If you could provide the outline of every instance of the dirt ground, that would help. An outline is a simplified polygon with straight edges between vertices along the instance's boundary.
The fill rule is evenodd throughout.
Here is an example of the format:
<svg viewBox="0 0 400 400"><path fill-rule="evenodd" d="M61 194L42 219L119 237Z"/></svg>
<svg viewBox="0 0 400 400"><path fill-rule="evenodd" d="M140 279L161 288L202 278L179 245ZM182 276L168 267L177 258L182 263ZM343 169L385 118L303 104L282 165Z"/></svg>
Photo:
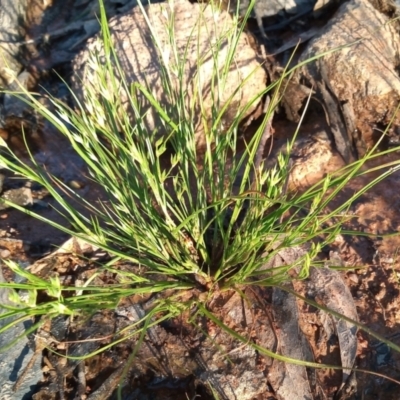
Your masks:
<svg viewBox="0 0 400 400"><path fill-rule="evenodd" d="M400 261L398 255L400 243L400 216L399 212L400 200L398 189L400 181L400 173L396 172L363 195L348 210L354 217L345 228L370 235L365 236L345 235L339 237L329 250L338 252L346 267L355 267L347 272L342 273L346 283L350 289L356 305L360 322L370 329L396 344L400 344L399 326L400 320ZM400 375L400 354L363 331L358 331L357 368L376 372L381 375L373 376L361 373L357 373L357 390L354 399L398 399L399 388L398 384L385 380L384 375L399 380ZM357 178L335 199L330 208L338 205L369 182L375 175ZM314 126L318 130L324 122L313 115L303 127L303 132L311 132ZM314 341L314 353L325 354L327 349L320 342ZM387 157L382 157L376 164L388 162L398 157L398 153ZM331 167L338 168L337 159L333 158ZM310 315L306 314L309 322Z"/></svg>

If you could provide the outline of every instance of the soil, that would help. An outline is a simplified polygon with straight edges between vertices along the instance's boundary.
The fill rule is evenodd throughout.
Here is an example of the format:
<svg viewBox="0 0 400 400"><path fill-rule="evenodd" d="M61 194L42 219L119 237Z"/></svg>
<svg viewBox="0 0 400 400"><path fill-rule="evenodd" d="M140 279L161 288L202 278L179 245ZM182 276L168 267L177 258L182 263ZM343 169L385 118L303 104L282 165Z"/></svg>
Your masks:
<svg viewBox="0 0 400 400"><path fill-rule="evenodd" d="M138 350L136 361L128 371L124 370L137 341L131 338L81 363L59 357L47 349L41 351L44 379L34 399L114 399L122 375L126 372L123 399L212 399L209 383L221 398L232 398L229 387L234 387L237 398L253 393L253 399L282 399L277 390L278 383L271 378L267 385L266 378L272 364L271 358L249 350L244 344L228 335L213 320L195 319L195 324L188 323L193 315L181 315L155 326ZM321 258L327 260L334 253L339 255L345 270L339 273L350 290L357 309L359 322L374 332L400 346L400 259L397 255L400 244L400 171L397 171L356 200L347 212L353 216L344 228L365 234L338 235L331 247L323 249ZM61 354L78 355L90 353L109 343L111 335L139 318L132 304L140 302L144 308L151 306L151 300L131 296L113 312L100 310L88 321L70 321L64 317L57 318L48 329L59 341L51 341L52 347ZM275 351L279 329L274 316L274 292L265 289L247 288L245 294L253 306L243 305L243 299L234 292L217 293L212 302L208 304L209 310L244 337ZM294 157L295 162L289 190L302 192L327 173L335 171L344 165L343 159L333 146L327 134L327 120L316 102L311 105L299 130ZM356 388L349 398L356 400L399 399L400 354L365 331L359 330L357 334L356 368L374 373L356 372ZM69 238L64 233L15 210L0 210L0 257L29 265L42 260ZM84 198L95 201L104 194L88 178L83 164L66 141L50 126L44 125L36 142L35 158L59 178L77 189ZM79 249L78 253L90 258L89 262L69 252L50 257L51 263L45 260L39 269L43 275L59 274L65 284L74 285L91 277L101 264L109 260L108 255L95 249L85 250ZM324 340L320 316L314 307L300 302L299 324L307 339L314 359L325 364L340 365L339 344L335 341ZM266 165L273 164L276 155L296 129L297 124L288 120L283 111L278 112L273 122L274 134L273 143L268 143L265 150ZM336 394L342 383L342 370L316 370L314 389L323 398L347 398ZM40 188L33 185L34 211L61 224L68 224L55 209L54 201ZM375 175L369 174L353 180L329 205L332 210L371 181ZM41 82L52 85L52 92L65 93L65 87L51 75ZM107 271L96 277L97 284L114 283L115 276ZM399 157L398 153L375 160L375 165L382 165ZM185 294L181 301L190 301L204 294L194 291ZM21 158L27 157L21 140L14 140ZM121 263L117 268L134 270L137 266ZM7 186L18 186L22 183L7 179ZM82 341L87 344L73 343L62 345L60 341ZM12 274L4 267L4 276L11 280ZM241 310L245 316L237 316L233 310ZM210 372L209 365L220 367ZM222 348L226 357L220 357ZM100 340L90 341L94 336Z"/></svg>

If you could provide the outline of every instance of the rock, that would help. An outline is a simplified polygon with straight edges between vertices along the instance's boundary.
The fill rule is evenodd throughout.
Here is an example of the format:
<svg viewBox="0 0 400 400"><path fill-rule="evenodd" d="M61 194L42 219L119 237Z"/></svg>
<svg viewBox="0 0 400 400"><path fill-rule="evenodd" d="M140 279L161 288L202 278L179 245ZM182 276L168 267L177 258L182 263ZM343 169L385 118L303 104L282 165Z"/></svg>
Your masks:
<svg viewBox="0 0 400 400"><path fill-rule="evenodd" d="M42 357L36 357L26 374L22 378L19 384L15 388L14 386L25 369L34 355L34 350L31 346L30 340L26 337L26 333L32 325L32 321L27 320L23 321L17 321L0 334L0 398L6 400L27 398L31 398L36 389L36 385L43 377L41 366L42 361ZM9 298L12 289L8 288L0 288L0 305L15 305ZM20 319L17 317L7 317L0 320L0 328L3 328L14 321ZM0 283L6 282L0 266ZM0 314L7 311L7 310L0 306ZM19 338L16 342L16 338Z"/></svg>
<svg viewBox="0 0 400 400"><path fill-rule="evenodd" d="M21 119L27 115L25 114L29 114L29 108L27 104L28 100L27 96L23 96L24 100L13 95L6 93L4 96L4 100L3 111L5 118L8 116L13 116L21 118ZM22 87L26 89L30 86L31 75L26 71L22 71L13 81L9 82L9 86L8 89L13 91L20 92Z"/></svg>
<svg viewBox="0 0 400 400"><path fill-rule="evenodd" d="M346 46L305 65L298 75L298 81L307 82L316 92L316 98L323 104L332 133L338 150L346 162L352 161L359 156L363 156L382 134L396 111L400 96L400 82L398 70L400 46L398 33L399 26L397 21L388 22L399 13L391 1L381 2L362 0L353 0L344 3L318 36L311 40L302 56L302 61L341 46ZM392 135L396 134L396 129L400 122L397 117L394 123ZM380 7L381 3L386 5Z"/></svg>
<svg viewBox="0 0 400 400"><path fill-rule="evenodd" d="M302 192L324 178L329 173L336 171L344 166L343 160L333 147L328 135L325 130L321 129L320 131L315 131L304 137L297 137L293 144L293 146L290 150L290 156L292 163L288 179L288 184L287 188L289 192ZM288 149L286 140L277 139L269 157L265 161L264 165L266 169L271 169L277 165L278 154L282 154L287 155Z"/></svg>
<svg viewBox="0 0 400 400"><path fill-rule="evenodd" d="M1 250L0 253L0 258L1 258L5 259L10 257L11 253L8 249L3 249L5 250Z"/></svg>
<svg viewBox="0 0 400 400"><path fill-rule="evenodd" d="M290 14L295 14L303 12L307 10L311 10L316 0L256 0L253 11L257 17L266 17L275 15L284 11ZM239 11L240 15L244 16L245 15L250 4L252 0L240 0ZM236 1L232 1L231 11L235 13L236 7Z"/></svg>
<svg viewBox="0 0 400 400"><path fill-rule="evenodd" d="M6 235L1 235L0 231L0 257L4 259L8 258L12 255L13 259L24 259L25 248L25 244L23 240L6 237Z"/></svg>
<svg viewBox="0 0 400 400"><path fill-rule="evenodd" d="M68 186L72 189L77 189L75 190L82 189L84 186L85 185L81 182L77 180L71 180L67 182Z"/></svg>
<svg viewBox="0 0 400 400"><path fill-rule="evenodd" d="M317 1L314 6L313 10L313 14L315 18L317 18L321 16L325 10L331 7L338 1L334 0L317 0Z"/></svg>
<svg viewBox="0 0 400 400"><path fill-rule="evenodd" d="M1 199L5 199L10 201L18 205L23 206L31 205L33 202L31 189L27 187L23 187L21 188L5 190L0 199L0 210L4 210L4 209L8 208L8 205L4 204Z"/></svg>
<svg viewBox="0 0 400 400"><path fill-rule="evenodd" d="M229 126L237 114L260 92L265 88L266 73L257 60L256 53L250 45L246 33L240 34L236 50L225 84L221 84L219 89L211 87L214 61L210 49L218 52L218 67L220 71L226 67L230 46L224 35L235 26L235 22L227 12L217 10L206 4L192 4L185 0L178 0L170 3L155 4L145 7L152 28L151 32L139 6L125 14L111 19L109 25L111 34L121 66L126 76L127 83L138 82L144 85L148 82L151 91L164 110L168 110L171 117L176 110L171 110L171 105L175 105L174 94L169 95L162 84L162 58L171 72L171 90L178 91L180 86L174 59L174 52L169 40L167 26L174 14L174 37L173 41L178 57L186 57L183 74L182 85L185 101L186 117L192 119L195 127L195 136L198 147L204 147L204 117L209 125L212 118L212 106L219 98L219 111L229 102L222 122L224 126ZM79 101L86 107L88 91L98 88L100 77L96 70L95 54L104 63L104 47L99 35L87 42L86 48L73 60L74 75L72 79L73 89ZM159 114L142 94L138 94L142 114L147 113L144 122L149 131L162 135L166 133L161 122ZM108 94L113 102L117 95L126 110L133 118L125 88L121 86L116 90L110 86ZM162 45L162 55L158 50L151 37L152 31ZM243 118L255 111L258 103L254 102L243 114ZM221 45L218 49L214 46L218 41ZM202 82L200 88L197 77Z"/></svg>
<svg viewBox="0 0 400 400"><path fill-rule="evenodd" d="M0 0L0 24L1 28L0 33L0 89L7 88L11 81L12 81L16 78L23 68L21 61L21 47L19 42L22 40L21 30L23 29L21 22L25 20L27 5L27 0Z"/></svg>

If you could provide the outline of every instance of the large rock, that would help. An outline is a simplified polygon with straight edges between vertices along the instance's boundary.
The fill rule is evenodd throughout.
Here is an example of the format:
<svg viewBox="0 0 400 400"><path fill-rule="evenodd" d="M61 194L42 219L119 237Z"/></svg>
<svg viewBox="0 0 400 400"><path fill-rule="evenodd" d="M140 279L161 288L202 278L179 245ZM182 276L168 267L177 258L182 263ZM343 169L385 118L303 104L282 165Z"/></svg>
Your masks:
<svg viewBox="0 0 400 400"><path fill-rule="evenodd" d="M0 0L0 89L7 88L9 84L13 81L23 68L21 57L21 48L20 43L23 39L21 32L24 28L23 23L25 20L27 5L27 0Z"/></svg>
<svg viewBox="0 0 400 400"><path fill-rule="evenodd" d="M235 54L229 64L228 58L234 42L229 39L229 32L235 29L235 22L227 12L214 9L210 5L200 4L193 4L185 0L176 0L168 3L154 4L145 7L151 31L140 7L136 7L131 11L110 20L109 27L119 60L128 83L137 82L147 85L164 110L169 110L170 117L174 118L174 98L181 88L184 94L186 113L186 117L193 121L198 148L204 146L204 124L210 124L213 104L219 111L229 102L222 122L224 126L229 126L237 114L261 91L265 88L266 74L259 62L246 34L242 32L237 42ZM74 60L73 88L79 100L84 103L88 92L95 90L99 85L99 75L96 70L96 55L104 62L104 47L99 35L89 40L85 48ZM143 96L139 94L142 112L147 112L145 122L148 129L159 134L165 133L157 112ZM108 95L120 98L126 111L131 112L126 91L121 85L117 94L110 84ZM162 82L162 62L169 67L172 88L175 94L168 94ZM213 77L216 65L220 73L227 67L228 71L225 81L218 82ZM181 86L177 72L176 57L184 59L183 76ZM243 113L244 118L256 110L258 102L254 102ZM167 26L173 20L174 37L172 40ZM162 48L160 53L152 38L152 33L157 38Z"/></svg>
<svg viewBox="0 0 400 400"><path fill-rule="evenodd" d="M398 11L391 1L381 2L373 0L352 0L343 4L317 37L311 40L302 57L304 61L330 50L336 50L307 64L299 73L300 81L307 82L316 92L316 96L323 105L338 150L346 161L350 161L359 156L363 156L368 148L371 148L391 120L396 111L400 97L400 81L398 72L400 45L398 32L400 28L398 21L392 19L398 15ZM392 126L394 135L400 123L398 118Z"/></svg>
<svg viewBox="0 0 400 400"><path fill-rule="evenodd" d="M256 0L254 6L253 13L258 17L266 17L273 16L280 13L287 12L288 14L292 14L303 13L307 11L311 10L316 2L316 0ZM236 11L238 5L237 4L239 1L239 11L240 15L244 16L246 14L247 10L251 3L251 0L241 0L237 1L230 1L230 7L233 12Z"/></svg>

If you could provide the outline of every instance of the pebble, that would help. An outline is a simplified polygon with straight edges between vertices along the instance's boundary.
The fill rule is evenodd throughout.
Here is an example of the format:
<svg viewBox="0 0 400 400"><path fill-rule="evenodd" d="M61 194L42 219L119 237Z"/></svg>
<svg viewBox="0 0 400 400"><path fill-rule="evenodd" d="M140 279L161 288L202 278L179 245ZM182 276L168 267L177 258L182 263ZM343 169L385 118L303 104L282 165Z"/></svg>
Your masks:
<svg viewBox="0 0 400 400"><path fill-rule="evenodd" d="M358 275L354 273L352 273L348 275L349 278L352 282L357 284L359 282Z"/></svg>
<svg viewBox="0 0 400 400"><path fill-rule="evenodd" d="M10 257L11 253L8 249L5 249L0 251L0 256L1 258L5 259L9 257Z"/></svg>
<svg viewBox="0 0 400 400"><path fill-rule="evenodd" d="M84 185L80 182L76 180L72 180L68 182L68 186L73 189L81 189L83 186Z"/></svg>
<svg viewBox="0 0 400 400"><path fill-rule="evenodd" d="M22 188L14 189L10 189L2 193L1 197L9 201L18 205L23 206L31 205L33 200L32 197L32 193L30 188L28 187L20 187ZM4 209L8 208L8 205L2 203L1 201L0 206L0 210L4 210Z"/></svg>

